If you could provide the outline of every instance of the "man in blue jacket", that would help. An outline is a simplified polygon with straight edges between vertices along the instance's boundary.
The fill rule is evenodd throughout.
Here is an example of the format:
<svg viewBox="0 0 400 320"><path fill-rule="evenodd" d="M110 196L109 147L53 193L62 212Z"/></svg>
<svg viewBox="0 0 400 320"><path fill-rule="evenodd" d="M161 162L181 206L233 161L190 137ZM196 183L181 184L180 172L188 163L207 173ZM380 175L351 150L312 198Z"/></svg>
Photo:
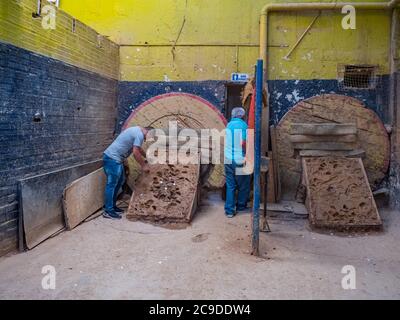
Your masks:
<svg viewBox="0 0 400 320"><path fill-rule="evenodd" d="M243 168L245 163L245 156L247 133L248 126L243 119L245 116L245 110L241 107L237 107L232 110L231 119L226 128L225 152L225 166L226 188L225 213L228 218L231 218L238 212L247 210L247 204L249 200L250 186L250 175L244 175L239 168ZM237 189L237 201L235 195Z"/></svg>

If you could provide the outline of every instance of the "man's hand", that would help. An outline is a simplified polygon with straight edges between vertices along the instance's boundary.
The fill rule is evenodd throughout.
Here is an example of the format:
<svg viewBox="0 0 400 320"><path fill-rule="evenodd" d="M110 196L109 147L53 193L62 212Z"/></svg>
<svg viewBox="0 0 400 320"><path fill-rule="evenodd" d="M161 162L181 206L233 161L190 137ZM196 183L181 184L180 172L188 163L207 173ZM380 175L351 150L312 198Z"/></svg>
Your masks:
<svg viewBox="0 0 400 320"><path fill-rule="evenodd" d="M136 145L133 149L133 155L134 157L141 167L143 172L145 173L149 173L150 171L150 169L148 163L146 159L146 154L142 148L140 147L136 147Z"/></svg>
<svg viewBox="0 0 400 320"><path fill-rule="evenodd" d="M135 159L139 164L142 168L145 164L145 158L142 156L141 149L140 147L136 147L136 145L133 149L133 155Z"/></svg>
<svg viewBox="0 0 400 320"><path fill-rule="evenodd" d="M145 173L150 173L150 168L148 163L146 162L142 167L142 171Z"/></svg>
<svg viewBox="0 0 400 320"><path fill-rule="evenodd" d="M146 153L143 149L143 148L140 147L140 152L143 158L146 158L147 157Z"/></svg>
<svg viewBox="0 0 400 320"><path fill-rule="evenodd" d="M130 172L129 168L129 164L128 161L124 161L123 165L124 167L125 175L128 176L129 176Z"/></svg>

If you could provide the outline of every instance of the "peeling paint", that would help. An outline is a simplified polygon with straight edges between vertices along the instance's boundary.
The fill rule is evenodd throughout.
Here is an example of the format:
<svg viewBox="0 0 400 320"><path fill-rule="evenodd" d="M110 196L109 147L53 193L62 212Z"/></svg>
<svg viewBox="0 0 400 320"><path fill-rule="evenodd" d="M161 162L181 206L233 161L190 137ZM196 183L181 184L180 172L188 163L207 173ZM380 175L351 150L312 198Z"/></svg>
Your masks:
<svg viewBox="0 0 400 320"><path fill-rule="evenodd" d="M297 89L293 91L292 94L296 102L298 102L303 99L305 98L303 96L299 96L300 93Z"/></svg>

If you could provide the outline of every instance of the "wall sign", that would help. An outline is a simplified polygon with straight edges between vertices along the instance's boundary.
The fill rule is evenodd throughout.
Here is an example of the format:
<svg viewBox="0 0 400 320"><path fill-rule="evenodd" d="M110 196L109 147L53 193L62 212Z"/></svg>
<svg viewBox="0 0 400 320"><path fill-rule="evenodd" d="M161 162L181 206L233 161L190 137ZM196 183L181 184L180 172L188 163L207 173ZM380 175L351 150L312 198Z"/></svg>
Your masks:
<svg viewBox="0 0 400 320"><path fill-rule="evenodd" d="M231 81L236 82L247 82L249 79L249 75L244 73L232 73L231 77Z"/></svg>

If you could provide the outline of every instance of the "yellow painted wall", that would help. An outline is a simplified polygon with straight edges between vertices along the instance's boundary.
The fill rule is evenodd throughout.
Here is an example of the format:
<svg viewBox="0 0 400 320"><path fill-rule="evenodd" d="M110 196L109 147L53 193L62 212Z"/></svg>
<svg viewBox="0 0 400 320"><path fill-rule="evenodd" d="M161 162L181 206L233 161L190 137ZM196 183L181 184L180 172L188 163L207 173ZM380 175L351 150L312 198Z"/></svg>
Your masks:
<svg viewBox="0 0 400 320"><path fill-rule="evenodd" d="M119 49L118 45L103 37L98 38L99 34L91 28L78 21L76 23L76 31L72 33L72 24L73 18L61 10L56 13L56 30L42 28L42 18L33 18L31 13L36 12L37 6L37 0L0 0L0 41L9 43L14 45L82 68L111 78L118 79L119 75Z"/></svg>
<svg viewBox="0 0 400 320"><path fill-rule="evenodd" d="M232 72L241 72L252 73L255 62L258 56L259 34L259 10L268 2L264 0L81 0L61 0L62 8L98 31L120 44L120 70L121 80L140 81L165 80L228 80ZM292 55L290 61L283 58L318 12L296 13L273 13L269 22L269 79L335 79L337 75L337 65L343 63L367 63L379 65L381 73L388 73L390 17L389 12L357 10L357 30L343 30L341 26L342 13L323 12L310 31Z"/></svg>

